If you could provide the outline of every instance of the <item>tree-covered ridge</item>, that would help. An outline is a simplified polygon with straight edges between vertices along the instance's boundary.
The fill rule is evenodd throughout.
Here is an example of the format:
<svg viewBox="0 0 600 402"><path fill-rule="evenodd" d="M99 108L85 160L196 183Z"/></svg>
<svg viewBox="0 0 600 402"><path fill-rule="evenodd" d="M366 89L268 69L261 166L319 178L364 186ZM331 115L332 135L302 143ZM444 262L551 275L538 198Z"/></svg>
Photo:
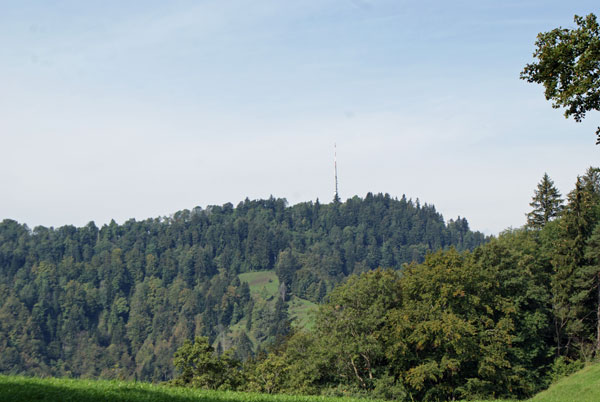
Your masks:
<svg viewBox="0 0 600 402"><path fill-rule="evenodd" d="M600 169L590 167L576 182L560 215L537 224L507 231L471 251L459 252L452 248L428 254L422 263L413 262L401 270L375 270L352 276L331 291L318 309L314 330L296 332L269 354L246 365L241 374L246 376L242 386L247 389L268 392L365 395L402 401L432 401L489 398L526 398L545 388L554 380L591 360L600 358Z"/></svg>
<svg viewBox="0 0 600 402"><path fill-rule="evenodd" d="M343 203L322 204L317 201L288 206L284 199L246 200L235 207L231 204L180 211L170 217L108 224L99 228L92 222L83 227L65 226L59 228L29 227L11 220L0 222L0 372L26 373L41 375L136 378L146 380L166 380L173 376L172 355L188 339L205 335L212 342L221 340L228 345L216 345L217 349L234 345L248 354L250 334L256 342L271 342L276 336L289 331L286 301L290 294L319 302L331 288L350 274L368 271L382 266L399 269L404 262L422 261L428 251L453 246L460 250L470 249L486 241L483 234L471 232L464 217L446 224L434 206L370 193L363 199L355 197ZM282 283L282 300L254 304L247 283L239 281L239 273L274 269ZM235 324L244 324L233 340L222 337Z"/></svg>

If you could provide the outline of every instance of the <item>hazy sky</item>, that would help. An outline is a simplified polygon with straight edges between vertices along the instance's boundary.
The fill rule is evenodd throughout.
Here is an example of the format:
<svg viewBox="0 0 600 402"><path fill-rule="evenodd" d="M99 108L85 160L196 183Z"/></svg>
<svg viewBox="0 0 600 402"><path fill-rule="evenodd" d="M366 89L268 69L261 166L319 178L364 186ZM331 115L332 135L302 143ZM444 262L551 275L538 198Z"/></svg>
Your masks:
<svg viewBox="0 0 600 402"><path fill-rule="evenodd" d="M465 216L473 229L495 234L506 228L523 226L533 191L546 171L564 195L589 165L600 166L600 146L595 146L594 128L600 124L599 114L592 113L582 125L566 119L544 99L542 87L519 80L519 72L532 58L536 34L558 26L573 27L573 14L599 13L597 1L452 1L282 0L148 1L0 1L0 219L11 218L32 226L83 225L92 220L99 224L167 215L182 209L273 196L286 198L291 204L318 199L327 203L333 198L333 144L337 143L340 198L381 191L434 204L446 219Z"/></svg>

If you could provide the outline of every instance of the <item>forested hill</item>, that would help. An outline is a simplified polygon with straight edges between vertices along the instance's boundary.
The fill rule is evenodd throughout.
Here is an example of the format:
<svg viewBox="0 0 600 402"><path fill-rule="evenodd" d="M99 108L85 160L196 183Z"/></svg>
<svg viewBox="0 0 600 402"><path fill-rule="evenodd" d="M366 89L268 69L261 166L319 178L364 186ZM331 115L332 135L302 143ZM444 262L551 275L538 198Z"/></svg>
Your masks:
<svg viewBox="0 0 600 402"><path fill-rule="evenodd" d="M29 228L12 220L4 220L0 225L0 372L16 372L40 375L136 378L146 380L164 380L172 377L172 354L185 340L197 335L208 336L211 341L226 340L248 354L258 346L289 330L287 303L290 297L316 302L347 276L381 267L401 268L403 263L422 260L428 251L453 246L459 250L471 249L487 241L483 234L470 231L464 217L447 223L432 205L368 193L364 199L355 197L343 203L322 204L317 201L288 206L284 199L246 200L235 207L231 204L179 211L170 217L140 221L130 220L121 225L112 222L99 228L92 222L83 227L65 226L56 229L41 227ZM262 302L251 295L250 287L238 277L245 272L274 270L281 284L279 291L282 296Z"/></svg>

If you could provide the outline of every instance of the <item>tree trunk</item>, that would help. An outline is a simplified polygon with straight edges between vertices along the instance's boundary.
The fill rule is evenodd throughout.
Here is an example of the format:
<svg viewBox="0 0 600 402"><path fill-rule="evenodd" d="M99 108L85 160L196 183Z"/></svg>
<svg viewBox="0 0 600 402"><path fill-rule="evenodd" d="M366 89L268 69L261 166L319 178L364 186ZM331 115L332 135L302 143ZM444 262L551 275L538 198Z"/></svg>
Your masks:
<svg viewBox="0 0 600 402"><path fill-rule="evenodd" d="M598 282L597 285L597 332L596 351L596 356L600 356L600 272L598 272L597 277Z"/></svg>

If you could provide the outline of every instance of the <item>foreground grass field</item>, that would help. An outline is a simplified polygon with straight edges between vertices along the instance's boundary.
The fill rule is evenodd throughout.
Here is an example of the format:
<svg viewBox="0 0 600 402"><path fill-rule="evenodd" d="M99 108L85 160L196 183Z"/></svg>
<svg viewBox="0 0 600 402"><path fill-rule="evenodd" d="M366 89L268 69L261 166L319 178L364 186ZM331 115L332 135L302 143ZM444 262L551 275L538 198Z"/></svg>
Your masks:
<svg viewBox="0 0 600 402"><path fill-rule="evenodd" d="M587 367L570 376L564 378L552 385L549 389L538 394L530 401L534 402L557 402L580 401L585 402L590 401L600 401L600 364L596 364Z"/></svg>
<svg viewBox="0 0 600 402"><path fill-rule="evenodd" d="M147 401L186 402L317 402L378 402L372 399L341 398L329 397L273 395L233 392L208 391L130 382L94 380L54 379L45 379L0 375L0 401L23 402L35 401L50 402L98 402L102 401L119 402L143 402ZM568 377L562 379L548 389L532 398L530 402L585 402L600 401L600 364L587 367Z"/></svg>
<svg viewBox="0 0 600 402"><path fill-rule="evenodd" d="M315 401L328 402L376 402L373 400L349 398L273 395L246 393L196 390L187 388L162 386L143 383L113 381L91 380L58 379L54 378L44 379L15 376L0 376L0 401L23 402L39 401L46 402L98 402L102 401L119 402L156 402L160 401L171 402L307 402Z"/></svg>

